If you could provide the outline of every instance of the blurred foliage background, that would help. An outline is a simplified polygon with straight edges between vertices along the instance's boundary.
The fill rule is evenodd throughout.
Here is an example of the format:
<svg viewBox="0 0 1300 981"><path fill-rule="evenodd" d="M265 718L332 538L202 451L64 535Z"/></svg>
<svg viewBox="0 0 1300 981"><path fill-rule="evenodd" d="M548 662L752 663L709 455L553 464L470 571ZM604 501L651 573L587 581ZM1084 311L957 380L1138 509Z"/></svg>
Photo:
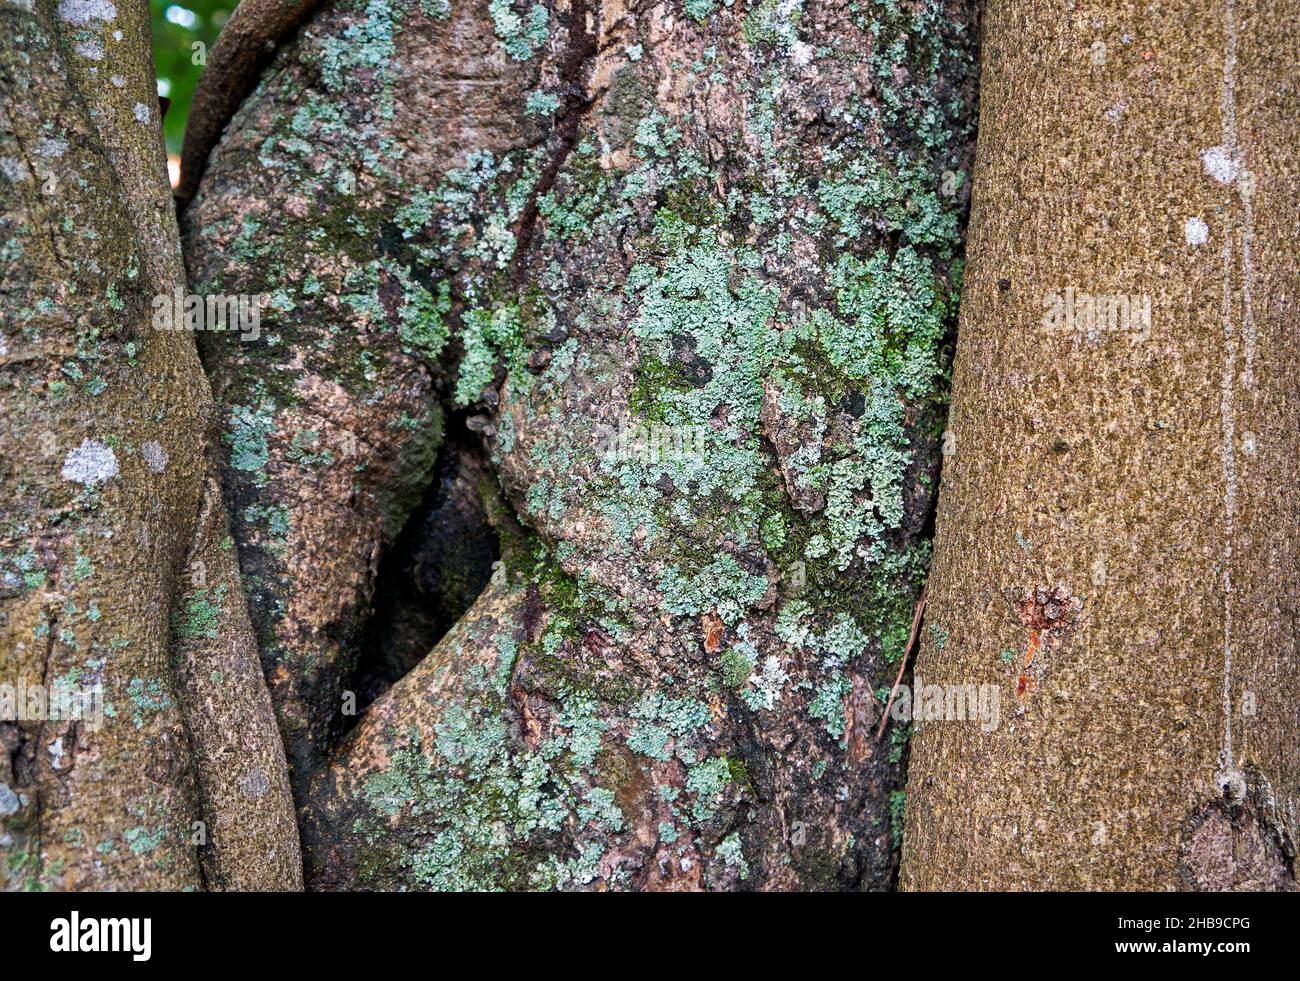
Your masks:
<svg viewBox="0 0 1300 981"><path fill-rule="evenodd" d="M179 156L183 134L194 90L212 46L220 30L239 0L185 0L184 5L164 0L151 0L154 58L159 96L172 100L164 121L164 130L169 156Z"/></svg>

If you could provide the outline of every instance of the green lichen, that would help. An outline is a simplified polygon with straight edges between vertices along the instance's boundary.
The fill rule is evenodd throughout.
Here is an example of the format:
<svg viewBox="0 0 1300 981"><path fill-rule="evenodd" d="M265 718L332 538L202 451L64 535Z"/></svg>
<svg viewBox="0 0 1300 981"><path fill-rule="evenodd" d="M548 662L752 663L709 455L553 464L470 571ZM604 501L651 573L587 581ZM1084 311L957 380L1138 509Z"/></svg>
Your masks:
<svg viewBox="0 0 1300 981"><path fill-rule="evenodd" d="M628 711L629 717L635 721L627 741L627 746L635 752L663 762L671 760L670 741L674 742L676 755L685 762L692 763L697 759L696 739L707 725L711 716L708 706L703 702L695 699L674 697L660 692L647 692Z"/></svg>
<svg viewBox="0 0 1300 981"><path fill-rule="evenodd" d="M489 11L497 38L506 52L515 60L529 60L546 42L549 35L549 14L545 4L534 3L522 14L516 12L516 5L510 0L492 0Z"/></svg>
<svg viewBox="0 0 1300 981"><path fill-rule="evenodd" d="M570 819L602 836L620 833L627 822L614 789L599 784L594 773L606 724L598 717L596 701L569 690L561 692L554 728L535 752L521 749L511 738L503 708L507 687L504 681L518 651L513 642L499 642L500 657L495 670L471 669L471 698L441 707L434 745L426 748L414 728L389 752L390 766L367 777L362 795L378 822L363 816L355 826L365 845L361 868L362 881L387 881L399 869L403 881L425 889L552 888L589 881L604 850L599 841L581 842L579 860L549 852L547 843ZM386 821L399 815L419 829L415 842L394 843Z"/></svg>
<svg viewBox="0 0 1300 981"><path fill-rule="evenodd" d="M528 116L551 116L558 110L560 102L558 95L540 90L535 90L527 96L525 112Z"/></svg>
<svg viewBox="0 0 1300 981"><path fill-rule="evenodd" d="M696 20L702 22L708 18L718 7L717 0L685 0L684 6L687 14Z"/></svg>
<svg viewBox="0 0 1300 981"><path fill-rule="evenodd" d="M136 708L132 720L136 729L142 728L144 723L144 713L162 711L171 708L174 704L168 691L160 680L134 678L128 683L127 693Z"/></svg>
<svg viewBox="0 0 1300 981"><path fill-rule="evenodd" d="M749 866L744 857L742 847L738 833L733 832L722 841L717 848L715 854L727 866L738 870L741 881L748 879L750 872Z"/></svg>
<svg viewBox="0 0 1300 981"><path fill-rule="evenodd" d="M808 711L811 717L822 722L828 735L838 742L843 738L846 726L843 699L852 689L852 685L848 678L837 672L834 676L818 685L815 696L809 704Z"/></svg>
<svg viewBox="0 0 1300 981"><path fill-rule="evenodd" d="M697 614L712 610L725 620L734 620L745 610L759 601L767 591L767 581L765 577L744 571L733 556L723 555L696 573L685 573L674 567L666 568L658 585L664 597L663 608L671 613L685 615Z"/></svg>
<svg viewBox="0 0 1300 981"><path fill-rule="evenodd" d="M690 809L694 821L706 821L713 817L721 805L721 798L731 781L731 769L727 757L721 756L708 759L698 764L689 767L685 790L696 797Z"/></svg>
<svg viewBox="0 0 1300 981"><path fill-rule="evenodd" d="M436 364L450 336L450 331L445 319L451 308L450 290L447 281L438 282L436 295L417 282L401 266L390 266L390 271L403 286L404 302L400 314L399 335L405 351L420 358L429 364Z"/></svg>
<svg viewBox="0 0 1300 981"><path fill-rule="evenodd" d="M275 405L265 394L265 390L258 386L260 396L255 403L246 405L230 405L229 412L231 429L223 435L223 441L230 449L229 464L233 469L256 473L264 480L266 476L262 472L269 460L268 438L274 430Z"/></svg>
<svg viewBox="0 0 1300 981"><path fill-rule="evenodd" d="M173 633L180 639L187 640L202 638L213 639L218 638L221 612L226 592L226 585L221 585L210 591L204 587L188 594L184 599L182 609L172 616Z"/></svg>
<svg viewBox="0 0 1300 981"><path fill-rule="evenodd" d="M721 660L721 666L724 684L731 689L740 689L748 680L755 664L743 652L735 648L730 648L723 653Z"/></svg>
<svg viewBox="0 0 1300 981"><path fill-rule="evenodd" d="M165 835L165 828L161 826L150 828L142 826L125 829L123 835L131 852L137 855L143 855L154 851L163 840Z"/></svg>
<svg viewBox="0 0 1300 981"><path fill-rule="evenodd" d="M463 406L475 401L483 389L492 382L498 357L501 353L514 354L520 350L522 333L518 305L504 305L493 309L475 309L466 312L461 337L465 352L460 365L454 396L457 404Z"/></svg>

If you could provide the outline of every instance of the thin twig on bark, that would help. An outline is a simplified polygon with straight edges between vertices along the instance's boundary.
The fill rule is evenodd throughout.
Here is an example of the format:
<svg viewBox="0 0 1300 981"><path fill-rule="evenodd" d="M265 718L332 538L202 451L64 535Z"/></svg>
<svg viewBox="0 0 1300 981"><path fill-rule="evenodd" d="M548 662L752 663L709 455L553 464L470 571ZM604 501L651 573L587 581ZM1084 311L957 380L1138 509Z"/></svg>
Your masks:
<svg viewBox="0 0 1300 981"><path fill-rule="evenodd" d="M876 743L881 740L889 718L889 712L899 688L908 661L916 641L926 601L928 585L923 588L916 604L912 626L908 642L901 660L897 676L884 709L881 722L876 737Z"/></svg>

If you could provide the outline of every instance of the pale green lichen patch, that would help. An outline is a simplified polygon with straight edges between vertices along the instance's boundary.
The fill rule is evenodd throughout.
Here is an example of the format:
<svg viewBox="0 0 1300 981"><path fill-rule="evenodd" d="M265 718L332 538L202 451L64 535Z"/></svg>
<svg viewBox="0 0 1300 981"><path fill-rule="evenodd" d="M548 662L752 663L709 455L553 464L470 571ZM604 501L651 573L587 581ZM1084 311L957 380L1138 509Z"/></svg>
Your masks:
<svg viewBox="0 0 1300 981"><path fill-rule="evenodd" d="M197 639L201 638L214 639L218 637L221 612L226 592L226 585L220 585L211 590L205 588L196 590L186 596L179 611L173 615L172 628L175 636L183 640Z"/></svg>
<svg viewBox="0 0 1300 981"><path fill-rule="evenodd" d="M539 2L528 4L522 13L517 12L515 3L510 0L493 0L488 8L496 35L501 45L510 57L521 61L530 59L545 43L549 35L549 13L545 5Z"/></svg>
<svg viewBox="0 0 1300 981"><path fill-rule="evenodd" d="M268 438L274 431L274 404L262 391L262 396L256 403L248 405L232 405L229 410L231 429L223 435L223 440L230 449L229 465L236 470L255 472L263 471L269 461Z"/></svg>
<svg viewBox="0 0 1300 981"><path fill-rule="evenodd" d="M127 686L127 693L135 708L132 718L135 729L143 728L145 713L157 712L172 708L174 703L170 693L162 681L158 679L150 679L132 678Z"/></svg>
<svg viewBox="0 0 1300 981"><path fill-rule="evenodd" d="M616 801L615 790L597 785L593 769L605 724L597 717L595 702L573 693L563 698L552 734L533 752L515 746L507 730L498 691L489 683L467 704L447 706L438 725L435 746L425 749L413 731L391 757L390 767L367 778L363 796L381 824L358 818L357 830L374 849L375 875L392 873L380 865L386 854L382 820L400 815L426 827L419 848L401 850L399 860L414 886L431 889L538 888L582 884L591 877L544 853L549 836L573 821L590 830L597 858L603 850L598 841L623 829L626 820ZM369 868L365 859L361 867L364 884Z"/></svg>

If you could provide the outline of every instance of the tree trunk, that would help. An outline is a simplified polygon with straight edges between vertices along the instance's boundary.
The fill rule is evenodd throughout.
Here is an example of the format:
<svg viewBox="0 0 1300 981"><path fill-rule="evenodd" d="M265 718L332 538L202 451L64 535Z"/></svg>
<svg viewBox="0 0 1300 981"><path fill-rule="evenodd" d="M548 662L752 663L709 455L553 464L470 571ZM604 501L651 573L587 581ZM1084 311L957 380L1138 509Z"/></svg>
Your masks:
<svg viewBox="0 0 1300 981"><path fill-rule="evenodd" d="M1296 299L1300 294L1300 141L1295 4L1246 0L1156 6L1093 14L1057 3L994 1L985 22L980 136L952 407L918 685L995 685L1003 707L996 727L960 720L925 688L911 762L901 883L906 889L1290 889L1297 817L1297 464Z"/></svg>
<svg viewBox="0 0 1300 981"><path fill-rule="evenodd" d="M0 888L13 889L299 887L301 864L283 754L256 658L222 506L209 492L202 529L196 528L205 482L215 482L206 450L211 396L190 336L154 329L151 298L184 284L177 232L166 184L145 5L38 1L0 8L0 233L4 254L0 301L0 430L5 438L0 539ZM182 602L177 584L188 561L192 578L201 562L215 591ZM78 718L66 702L55 719L41 690L87 696Z"/></svg>
<svg viewBox="0 0 1300 981"><path fill-rule="evenodd" d="M258 341L204 338L230 453L223 480L272 690L291 754L314 884L325 887L886 888L894 877L902 743L875 744L880 699L902 654L927 556L925 532L937 462L972 121L974 18L969 3L661 3L340 3L320 8L233 119L185 216L187 261L198 289L269 294L275 306ZM496 478L483 482L484 503L502 539L503 564L466 618L347 732L346 703L385 553L427 486L444 425L482 447Z"/></svg>

